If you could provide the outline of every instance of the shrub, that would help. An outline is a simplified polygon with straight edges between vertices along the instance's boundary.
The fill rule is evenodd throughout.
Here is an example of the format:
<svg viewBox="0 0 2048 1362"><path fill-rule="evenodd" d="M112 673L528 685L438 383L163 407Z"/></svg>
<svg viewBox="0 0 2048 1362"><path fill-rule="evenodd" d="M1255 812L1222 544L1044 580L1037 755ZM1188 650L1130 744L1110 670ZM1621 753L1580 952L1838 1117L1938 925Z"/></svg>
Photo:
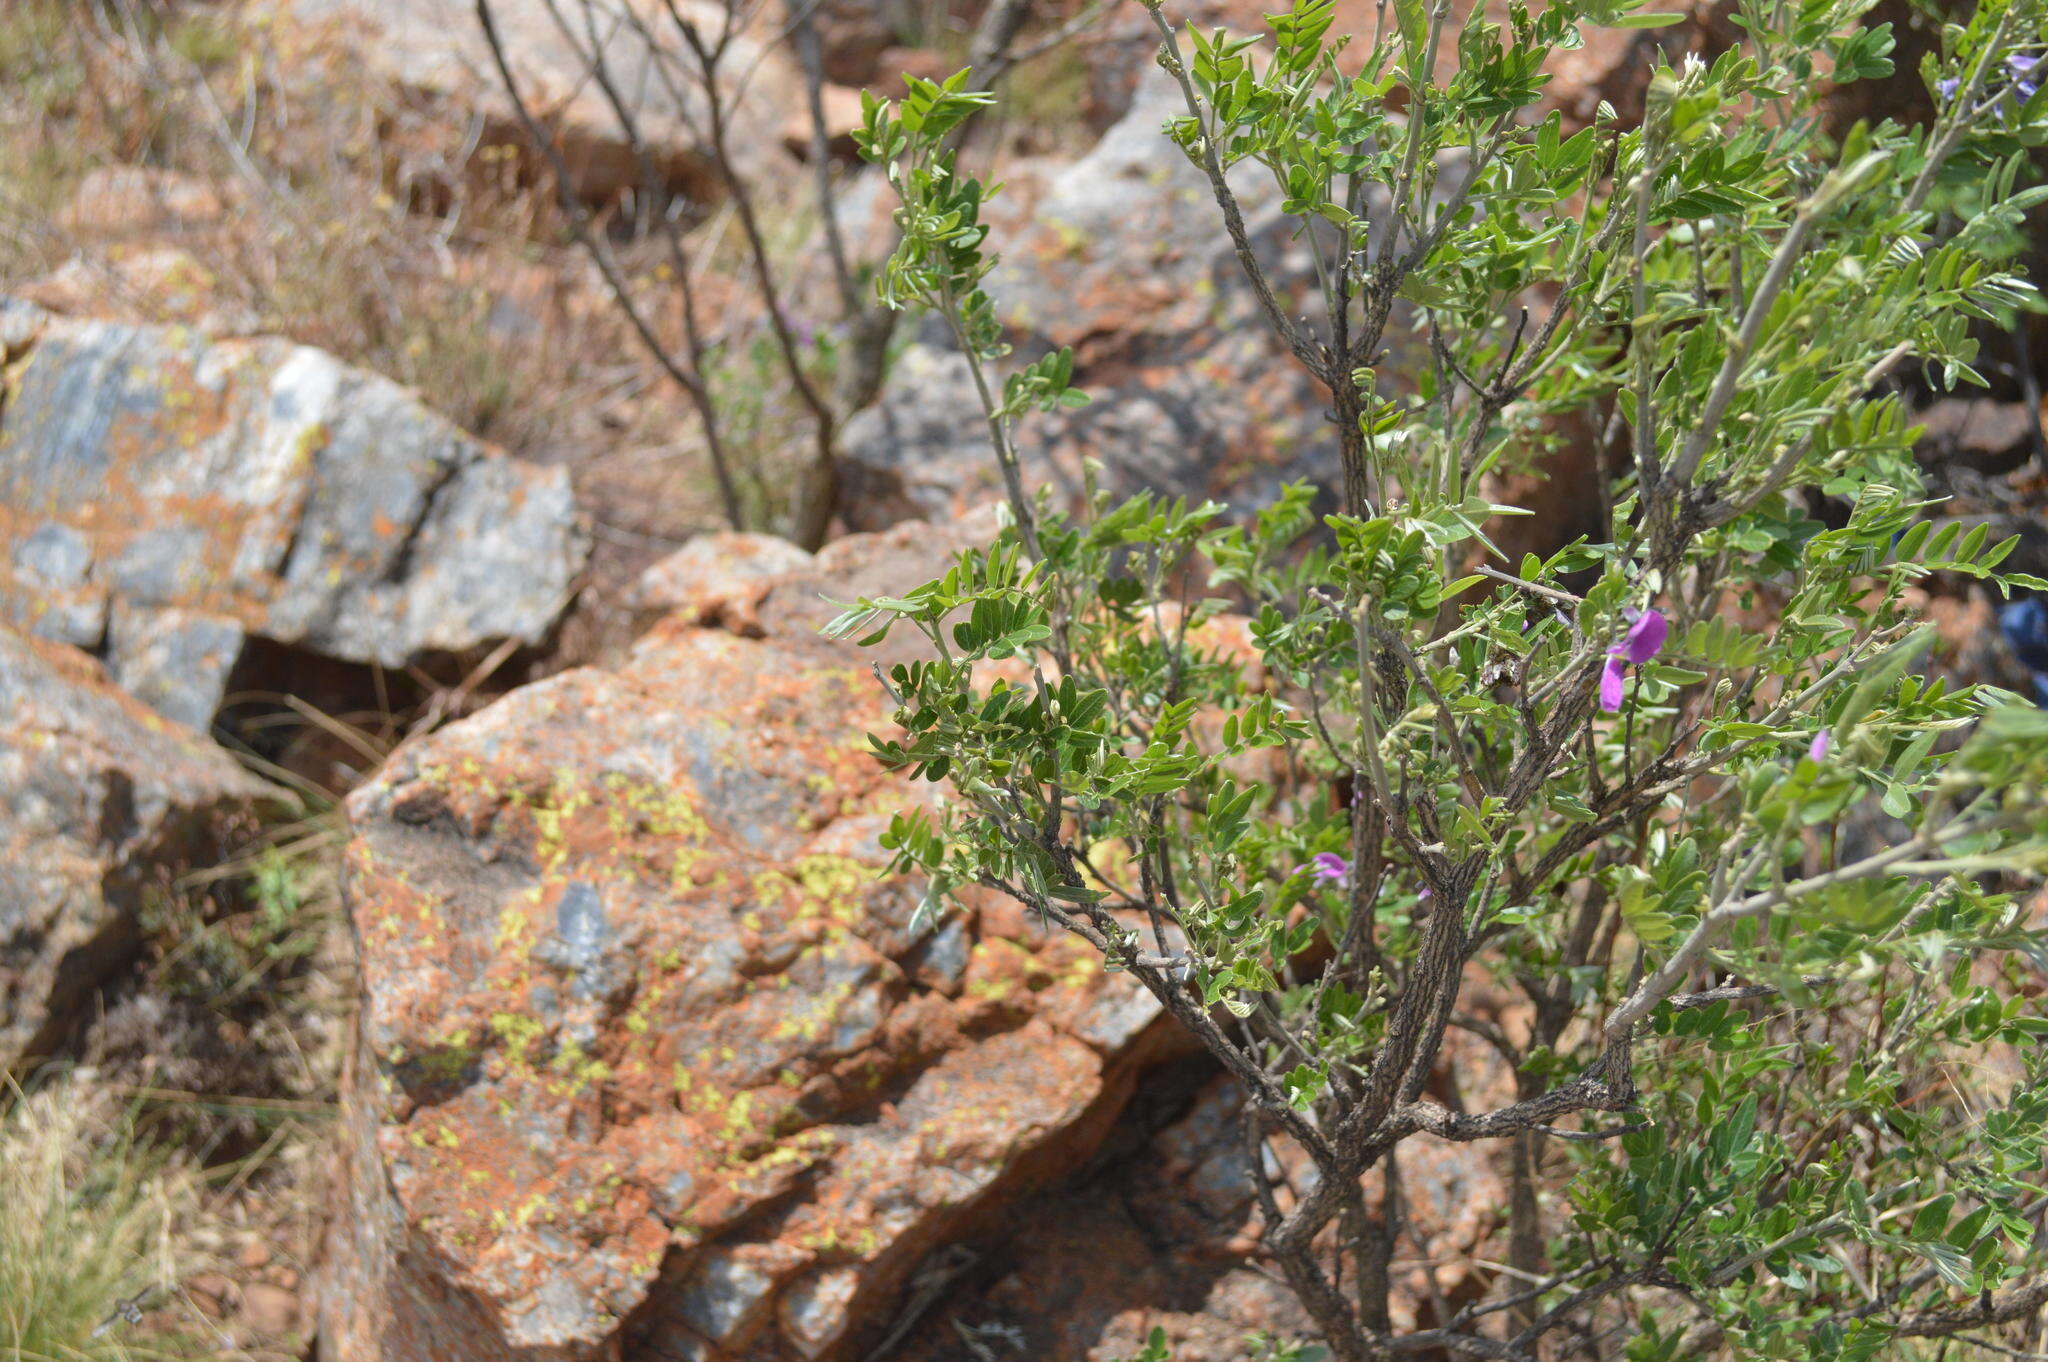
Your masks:
<svg viewBox="0 0 2048 1362"><path fill-rule="evenodd" d="M1146 0L1186 108L1165 134L1202 172L1267 322L1328 391L1342 495L1296 485L1234 524L1216 504L1089 494L1077 515L1026 493L1016 442L1029 411L1078 402L1064 352L1012 367L985 280L984 188L946 150L946 132L989 101L961 75L867 107L860 146L892 176L904 239L879 282L885 300L942 317L975 371L1011 509L1001 540L904 597L859 600L831 628L871 642L908 625L931 654L888 673L900 729L872 740L883 761L951 787L940 818L899 817L887 841L940 900L967 884L1010 893L1144 985L1243 1085L1260 1141L1262 1244L1335 1356L1630 1357L1872 1358L1978 1345L2048 1303L2037 1231L2048 1117L2047 1024L2013 988L2048 957L2020 891L2048 865L2048 717L2001 691L1922 675L1930 635L1910 614L1906 588L1938 569L2007 590L2048 584L1998 571L2011 544L1926 524L1897 375L1917 365L1938 382L1974 382L1972 324L2009 317L2031 292L1988 254L2045 190L2015 186L2048 129L2041 0L1990 0L1944 29L1923 74L1941 99L1933 124L1824 130L1825 87L1890 71L1889 28L1864 24L1868 0L1741 5L1742 40L1715 60L1655 69L1641 126L1533 116L1547 59L1590 29L1673 23L1634 0L1484 7L1454 30L1446 2L1392 0L1361 61L1341 67L1328 0L1302 0L1256 37L1179 30ZM1392 1151L1419 1137L1507 1146L1509 1273L1402 1335L1391 1323L1389 1261L1409 1252ZM1562 415L1592 411L1626 442L1604 534L1509 562L1490 543L1489 475L1526 463ZM1233 179L1270 174L1318 265L1309 317L1275 287L1247 237ZM1514 1100L1468 1111L1429 1094L1451 1028L1494 1048L1514 1075ZM1503 1019L1473 1006L1481 982L1519 998ZM1246 614L1247 648L1216 645L1226 609Z"/></svg>

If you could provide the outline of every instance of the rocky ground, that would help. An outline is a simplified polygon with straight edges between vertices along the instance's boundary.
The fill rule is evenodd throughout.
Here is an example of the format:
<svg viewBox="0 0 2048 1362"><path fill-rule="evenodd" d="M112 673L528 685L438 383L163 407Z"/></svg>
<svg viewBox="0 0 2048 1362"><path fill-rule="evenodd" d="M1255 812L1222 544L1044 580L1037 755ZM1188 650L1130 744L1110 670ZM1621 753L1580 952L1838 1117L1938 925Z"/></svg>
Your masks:
<svg viewBox="0 0 2048 1362"><path fill-rule="evenodd" d="M1300 1322L1257 1259L1234 1093L1136 991L992 897L928 927L876 841L891 813L926 797L867 762L859 740L880 712L863 653L817 636L832 601L908 588L981 533L995 484L963 364L941 335L903 334L877 399L843 422L840 511L821 550L724 528L689 403L641 349L567 223L594 212L635 279L667 279L658 241L633 231L638 165L588 83L561 65L542 0L501 0L515 71L545 102L578 211L556 204L486 63L470 7L445 0L241 0L161 6L20 0L0 20L0 1027L0 1069L98 1121L77 1157L152 1161L165 1230L102 1295L101 1345L324 1362L1123 1358L1163 1326L1185 1362L1223 1362ZM973 148L1001 170L996 292L1020 353L1071 345L1094 403L1034 431L1032 477L1074 491L1088 457L1111 483L1260 504L1282 481L1331 471L1314 397L1263 335L1190 171L1163 153L1161 88L1133 13L1050 8L1026 33L1075 32L1019 68L1015 111ZM760 357L765 329L697 109L650 108L646 128L688 222L749 503L771 529L805 442L790 386ZM2048 574L2045 333L1986 337L1986 395L1918 394L1925 465L1956 513L2022 533L2014 567ZM756 181L797 322L826 307L799 54L774 22L753 25L730 160ZM1441 1151L1401 1170L1430 1227L1396 1265L1409 1322L1428 1322L1484 1288L1465 1265L1500 1232L1506 1191L1485 1161ZM816 10L828 116L843 130L856 86L953 63L972 12L830 0ZM1927 589L1951 668L2019 687L2048 668L2048 633L1939 578ZM1712 47L1719 21L1708 11L1681 27L1568 55L1546 98L1569 121L1638 99L1645 42ZM1602 454L1590 429L1505 489L1567 536ZM840 216L855 250L871 250L884 226L875 178L834 162ZM1307 283L1270 186L1243 185L1252 233L1284 282ZM1482 1047L1453 1047L1443 1082L1474 1095L1505 1081Z"/></svg>

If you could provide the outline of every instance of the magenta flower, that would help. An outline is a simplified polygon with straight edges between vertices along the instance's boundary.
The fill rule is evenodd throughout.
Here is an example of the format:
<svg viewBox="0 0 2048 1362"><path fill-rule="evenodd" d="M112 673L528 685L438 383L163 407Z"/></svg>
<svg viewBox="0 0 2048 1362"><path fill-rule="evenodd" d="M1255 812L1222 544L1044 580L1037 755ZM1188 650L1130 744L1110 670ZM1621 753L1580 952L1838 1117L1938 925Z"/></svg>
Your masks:
<svg viewBox="0 0 2048 1362"><path fill-rule="evenodd" d="M1618 712L1622 704L1625 675L1625 664L1620 655L1610 653L1603 667L1599 684L1599 702L1601 710L1608 713Z"/></svg>
<svg viewBox="0 0 2048 1362"><path fill-rule="evenodd" d="M1333 852L1322 852L1311 858L1309 865L1312 877L1333 886L1341 886L1347 882L1352 868L1347 860Z"/></svg>
<svg viewBox="0 0 2048 1362"><path fill-rule="evenodd" d="M1617 712L1621 707L1627 665L1645 664L1661 651L1668 637L1669 624L1665 616L1654 608L1640 612L1630 609L1625 612L1630 624L1621 641L1608 653L1599 682L1599 705L1604 712Z"/></svg>
<svg viewBox="0 0 2048 1362"><path fill-rule="evenodd" d="M1817 763L1825 759L1831 747L1831 737L1828 729L1824 728L1816 733L1808 750L1808 757Z"/></svg>
<svg viewBox="0 0 2048 1362"><path fill-rule="evenodd" d="M1631 623L1617 651L1625 654L1629 662L1640 665L1649 661L1661 651L1668 634L1668 621L1662 613L1654 608L1640 612L1630 609L1624 612Z"/></svg>

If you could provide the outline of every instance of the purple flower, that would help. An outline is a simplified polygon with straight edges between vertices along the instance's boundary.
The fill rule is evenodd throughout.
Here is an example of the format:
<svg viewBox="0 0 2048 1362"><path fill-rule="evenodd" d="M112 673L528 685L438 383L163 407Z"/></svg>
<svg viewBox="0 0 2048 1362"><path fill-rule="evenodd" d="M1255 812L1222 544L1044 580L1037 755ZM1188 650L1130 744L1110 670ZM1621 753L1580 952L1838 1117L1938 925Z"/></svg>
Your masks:
<svg viewBox="0 0 2048 1362"><path fill-rule="evenodd" d="M778 311L777 316L790 335L793 342L800 348L808 349L815 345L818 337L817 328L808 321L800 317L792 317L787 311Z"/></svg>
<svg viewBox="0 0 2048 1362"><path fill-rule="evenodd" d="M1348 881L1352 867L1347 860L1333 852L1323 852L1312 857L1309 863L1311 874L1314 878L1334 886L1341 886Z"/></svg>
<svg viewBox="0 0 2048 1362"><path fill-rule="evenodd" d="M2042 58L2038 57L2028 57L2015 53L2007 57L2006 66L2015 84L2015 89L2022 101L2031 99L2039 88L2040 80L2037 74Z"/></svg>
<svg viewBox="0 0 2048 1362"><path fill-rule="evenodd" d="M1599 682L1599 705L1604 712L1618 712L1622 704L1626 667L1631 664L1640 665L1654 658L1662 649L1668 636L1669 624L1665 616L1654 608L1640 612L1630 609L1625 612L1630 624L1621 641L1608 653Z"/></svg>
<svg viewBox="0 0 2048 1362"><path fill-rule="evenodd" d="M1962 83L1959 77L1948 77L1937 81L1935 88L1938 98L1945 103L1953 100Z"/></svg>
<svg viewBox="0 0 2048 1362"><path fill-rule="evenodd" d="M1824 728L1817 732L1810 745L1808 752L1809 758L1816 762L1824 760L1830 751L1831 745L1831 737L1828 729Z"/></svg>
<svg viewBox="0 0 2048 1362"><path fill-rule="evenodd" d="M1617 652L1624 653L1629 662L1640 665L1650 660L1660 652L1668 635L1668 621L1662 613L1654 608L1639 613L1631 609L1624 612L1631 623Z"/></svg>
<svg viewBox="0 0 2048 1362"><path fill-rule="evenodd" d="M1609 713L1618 712L1622 705L1625 675L1625 663L1620 654L1610 652L1602 669L1599 686L1599 700L1601 711Z"/></svg>

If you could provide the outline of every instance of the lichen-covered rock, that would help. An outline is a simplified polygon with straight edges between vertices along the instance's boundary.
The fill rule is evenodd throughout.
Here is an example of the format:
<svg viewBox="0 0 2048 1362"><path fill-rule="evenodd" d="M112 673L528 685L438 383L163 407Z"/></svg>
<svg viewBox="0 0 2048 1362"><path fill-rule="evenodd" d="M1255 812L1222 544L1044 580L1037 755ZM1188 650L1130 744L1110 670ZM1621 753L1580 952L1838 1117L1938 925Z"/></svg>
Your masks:
<svg viewBox="0 0 2048 1362"><path fill-rule="evenodd" d="M245 336L260 331L260 319L254 309L233 298L218 274L184 246L146 237L107 241L97 249L81 251L39 279L20 285L19 298L59 314L146 324L169 323L185 326L207 337Z"/></svg>
<svg viewBox="0 0 2048 1362"><path fill-rule="evenodd" d="M47 1053L77 1025L91 993L131 956L141 938L137 916L151 893L164 892L175 874L216 857L260 803L280 795L207 740L162 717L114 687L99 664L74 649L0 627L0 1072Z"/></svg>
<svg viewBox="0 0 2048 1362"><path fill-rule="evenodd" d="M668 629L709 623L746 636L809 640L840 606L861 596L898 595L943 572L961 551L992 544L1000 528L999 507L991 501L936 525L905 521L883 531L848 535L829 542L814 554L770 535L723 531L699 537L647 569L635 587L636 606ZM909 631L901 631L896 643L900 645Z"/></svg>
<svg viewBox="0 0 2048 1362"><path fill-rule="evenodd" d="M708 141L708 111L695 76L694 58L675 28L671 13L697 26L709 44L733 21L724 6L694 0L492 0L491 12L523 102L552 138L575 193L591 203L608 203L643 184L646 169L599 83L592 76L583 54L602 51L611 83L631 116L645 155L667 190L699 203L719 198L724 190ZM530 156L529 138L506 95L473 0L290 0L301 20L336 23L345 31L369 72L417 99L431 100L477 120L481 145L510 147ZM791 54L774 41L785 18L778 10L732 38L719 67L727 101L728 148L739 172L756 178L792 166L778 134L789 112L802 106L801 80Z"/></svg>
<svg viewBox="0 0 2048 1362"><path fill-rule="evenodd" d="M104 654L116 679L177 719L202 728L212 717L245 636L256 635L350 662L400 667L433 653L543 637L563 607L585 552L565 470L533 467L490 450L427 409L412 392L314 349L274 339L210 343L183 329L61 319L26 305L0 303L0 344L7 358L5 401L0 404L0 621Z"/></svg>
<svg viewBox="0 0 2048 1362"><path fill-rule="evenodd" d="M1238 508L1262 505L1289 479L1338 484L1337 447L1327 420L1327 396L1272 333L1239 266L1205 176L1163 135L1162 124L1185 113L1179 88L1150 62L1157 44L1144 24L1136 50L1148 69L1136 77L1129 108L1085 155L1006 167L1002 195L986 206L990 248L1001 256L985 284L1021 360L1067 345L1076 352L1075 382L1095 399L1086 407L1028 418L1018 445L1028 479L1069 502L1079 499L1083 459L1099 459L1111 489L1215 497ZM939 520L1002 489L966 360L932 326L893 365L880 402L848 420L842 432L844 516L856 528L875 529L902 519ZM1653 55L1719 51L1729 33L1725 5L1717 5L1656 33L1595 30L1582 48L1557 54L1543 104L1577 127L1593 120L1602 101L1620 106L1624 126L1639 118ZM1271 176L1248 160L1229 172L1249 237L1289 316L1323 317L1311 253ZM1434 361L1400 304L1382 339L1391 356L1376 365L1384 383L1410 383ZM1222 2L1208 5L1215 21L1242 33L1261 28L1267 7ZM1464 157L1447 151L1437 166L1431 192L1440 201L1460 184ZM1338 31L1371 31L1373 7L1359 4L1338 19ZM1377 187L1365 216L1377 225L1389 219ZM849 219L880 223L882 213L855 209Z"/></svg>
<svg viewBox="0 0 2048 1362"><path fill-rule="evenodd" d="M364 994L359 1052L347 1088L348 1189L323 1304L323 1355L349 1362L633 1358L837 1359L872 1340L910 1277L949 1237L1084 1160L1122 1104L1136 1070L1173 1035L1154 1004L1071 940L1045 935L1008 902L987 900L934 926L917 918L920 885L888 874L878 840L892 813L928 796L873 764L862 739L883 708L858 654L814 637L831 597L906 585L933 568L933 546L890 535L821 554L752 601L754 639L673 619L647 636L617 670L578 669L516 691L480 714L401 752L352 802L347 897L361 947Z"/></svg>
<svg viewBox="0 0 2048 1362"><path fill-rule="evenodd" d="M1032 482L1052 484L1065 501L1079 498L1082 458L1102 460L1110 486L1259 503L1290 478L1323 478L1337 467L1319 393L1266 327L1221 226L1206 180L1160 133L1180 94L1161 72L1153 71L1127 113L1079 160L1027 164L1004 174L1004 194L990 204L991 244L1001 257L986 286L1023 359L1063 345L1076 348L1076 380L1094 399L1088 407L1030 418L1020 444ZM963 357L943 342L913 345L895 364L880 403L848 420L842 436L844 515L855 527L874 530L903 519L941 520L1002 491L976 392ZM1298 301L1314 279L1307 245L1289 239L1277 189L1248 164L1232 175L1253 239L1282 290Z"/></svg>
<svg viewBox="0 0 2048 1362"><path fill-rule="evenodd" d="M812 568L815 556L796 545L771 535L733 531L701 535L647 569L636 583L633 603L637 613L648 618L679 616L688 623L719 624L733 632L758 636L757 606L775 581L794 573Z"/></svg>

